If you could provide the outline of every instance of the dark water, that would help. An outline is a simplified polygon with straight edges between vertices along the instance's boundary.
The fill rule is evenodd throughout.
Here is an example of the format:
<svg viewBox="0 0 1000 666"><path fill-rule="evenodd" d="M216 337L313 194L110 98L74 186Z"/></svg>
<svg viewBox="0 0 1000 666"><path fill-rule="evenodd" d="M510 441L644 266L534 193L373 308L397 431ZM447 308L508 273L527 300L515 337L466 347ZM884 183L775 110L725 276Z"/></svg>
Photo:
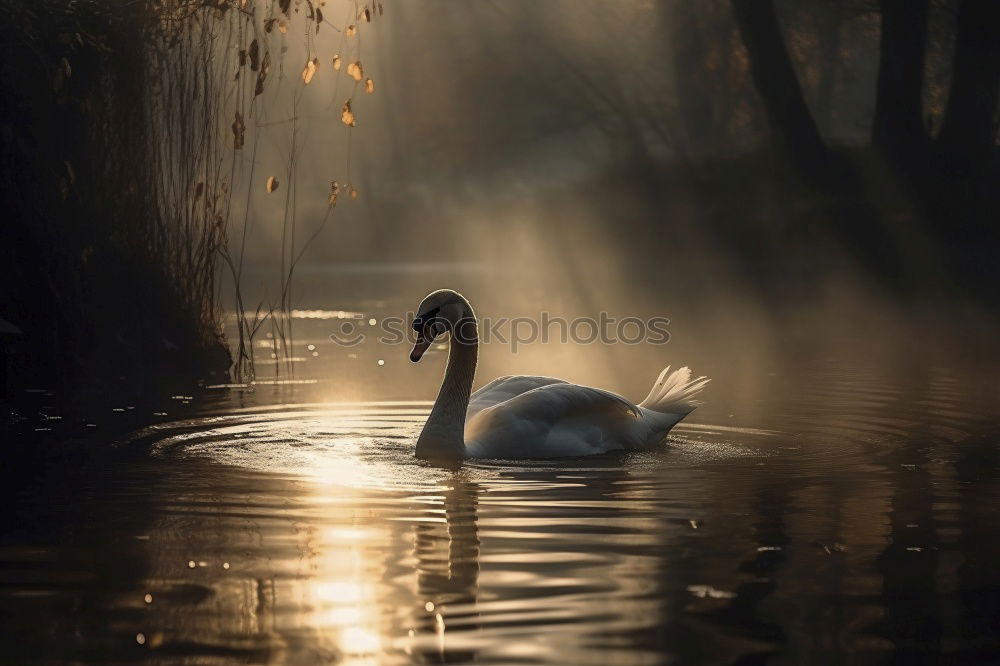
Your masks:
<svg viewBox="0 0 1000 666"><path fill-rule="evenodd" d="M740 381L719 368L706 405L680 425L661 449L636 454L520 464L476 462L455 470L437 469L411 457L427 402L307 403L318 396L291 385L247 392L225 387L207 391L194 418L159 423L117 442L118 453L99 463L61 471L44 485L17 492L7 508L0 550L0 656L4 663L298 664L519 663L571 664L886 663L996 663L1000 658L1000 466L995 369L909 364L880 366L829 359Z"/></svg>

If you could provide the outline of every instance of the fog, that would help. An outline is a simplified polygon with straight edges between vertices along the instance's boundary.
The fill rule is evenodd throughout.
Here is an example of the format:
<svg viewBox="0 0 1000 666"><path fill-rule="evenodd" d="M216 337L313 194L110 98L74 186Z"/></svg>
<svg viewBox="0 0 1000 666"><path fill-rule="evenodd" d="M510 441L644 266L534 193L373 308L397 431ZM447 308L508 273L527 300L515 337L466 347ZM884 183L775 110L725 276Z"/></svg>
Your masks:
<svg viewBox="0 0 1000 666"><path fill-rule="evenodd" d="M863 174L860 200L803 188L769 152L771 133L729 3L554 2L394 3L352 37L325 25L303 40L294 17L286 34L267 34L271 50L283 54L255 114L233 183L238 193L249 185L246 263L242 287L248 308L276 303L290 259L322 227L296 266L290 290L292 308L356 308L386 316L414 307L424 293L446 285L468 295L480 316L616 316L669 316L673 338L667 348L528 346L512 360L500 349L495 364L644 385L643 369L675 355L698 361L726 357L756 375L796 348L803 353L922 353L953 329L985 340L985 319L952 269L936 229L887 161L866 151L876 99L879 43L879 9L864 3L777 3L777 11L806 101L836 160ZM941 2L932 7L924 104L931 129L939 123L946 102L955 7ZM375 86L370 95L344 72L357 59ZM298 64L318 57L318 71L304 87ZM287 214L296 221L288 252L279 253ZM342 104L350 97L357 126L341 123ZM342 187L335 208L327 206L331 180ZM353 7L330 6L349 25ZM281 184L270 194L263 183L272 174Z"/></svg>

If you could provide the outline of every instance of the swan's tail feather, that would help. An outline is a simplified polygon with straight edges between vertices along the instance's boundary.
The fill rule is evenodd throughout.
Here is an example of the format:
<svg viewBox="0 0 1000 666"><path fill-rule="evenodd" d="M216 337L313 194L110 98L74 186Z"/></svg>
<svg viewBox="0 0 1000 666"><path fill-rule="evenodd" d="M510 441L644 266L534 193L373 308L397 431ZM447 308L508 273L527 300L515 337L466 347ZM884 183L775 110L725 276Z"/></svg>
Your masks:
<svg viewBox="0 0 1000 666"><path fill-rule="evenodd" d="M687 414L694 410L701 402L693 399L705 386L711 380L703 376L692 380L689 367L683 367L671 373L669 365L660 374L648 395L639 405L648 409L659 412L677 414Z"/></svg>

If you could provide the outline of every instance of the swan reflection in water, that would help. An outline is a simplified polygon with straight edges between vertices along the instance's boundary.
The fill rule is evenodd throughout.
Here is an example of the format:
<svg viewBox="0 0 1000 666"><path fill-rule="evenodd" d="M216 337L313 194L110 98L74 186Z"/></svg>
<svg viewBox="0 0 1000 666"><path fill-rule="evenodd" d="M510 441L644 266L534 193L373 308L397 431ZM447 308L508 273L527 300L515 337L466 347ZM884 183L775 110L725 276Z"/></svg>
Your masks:
<svg viewBox="0 0 1000 666"><path fill-rule="evenodd" d="M762 402L747 406L732 425L688 424L665 447L618 456L520 464L470 461L455 472L414 460L413 443L427 415L423 406L400 405L256 412L208 417L149 431L153 452L82 466L35 493L18 497L0 544L0 611L9 639L0 649L3 663L51 663L384 664L465 662L563 664L764 662L970 663L1000 644L997 628L997 511L1000 488L995 371L906 370L847 369L833 362L794 380L778 375Z"/></svg>
<svg viewBox="0 0 1000 666"><path fill-rule="evenodd" d="M415 612L420 620L411 632L415 645L409 651L432 663L449 663L470 661L477 655L474 647L461 639L461 633L474 631L480 628L477 606L480 546L478 523L478 500L481 486L456 472L444 494L444 520L438 516L415 525L414 553L416 561L418 599L422 601ZM425 640L433 635L433 641Z"/></svg>

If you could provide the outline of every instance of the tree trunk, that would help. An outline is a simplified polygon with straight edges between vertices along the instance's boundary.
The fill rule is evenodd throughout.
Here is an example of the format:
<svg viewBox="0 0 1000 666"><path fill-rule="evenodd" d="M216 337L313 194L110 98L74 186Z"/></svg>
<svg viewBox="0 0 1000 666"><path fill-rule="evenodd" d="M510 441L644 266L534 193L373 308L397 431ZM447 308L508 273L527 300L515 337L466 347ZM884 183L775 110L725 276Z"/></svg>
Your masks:
<svg viewBox="0 0 1000 666"><path fill-rule="evenodd" d="M881 12L881 31L880 58L872 136L873 142L899 159L911 156L924 147L925 139L922 98L928 23L929 0L880 0Z"/></svg>
<svg viewBox="0 0 1000 666"><path fill-rule="evenodd" d="M782 35L772 0L731 0L732 9L744 44L748 53L755 86L763 103L770 126L772 139L801 172L810 179L822 179L826 171L829 152L820 135L808 108Z"/></svg>
<svg viewBox="0 0 1000 666"><path fill-rule="evenodd" d="M821 56L821 70L818 84L814 116L822 132L830 139L834 130L834 116L833 112L834 96L841 60L841 50L843 26L843 8L841 2L835 0L821 14L818 32Z"/></svg>
<svg viewBox="0 0 1000 666"><path fill-rule="evenodd" d="M996 131L995 121L1000 93L1000 0L961 0L958 9L952 83L941 131L938 140L949 153L968 156L987 153L993 148Z"/></svg>

